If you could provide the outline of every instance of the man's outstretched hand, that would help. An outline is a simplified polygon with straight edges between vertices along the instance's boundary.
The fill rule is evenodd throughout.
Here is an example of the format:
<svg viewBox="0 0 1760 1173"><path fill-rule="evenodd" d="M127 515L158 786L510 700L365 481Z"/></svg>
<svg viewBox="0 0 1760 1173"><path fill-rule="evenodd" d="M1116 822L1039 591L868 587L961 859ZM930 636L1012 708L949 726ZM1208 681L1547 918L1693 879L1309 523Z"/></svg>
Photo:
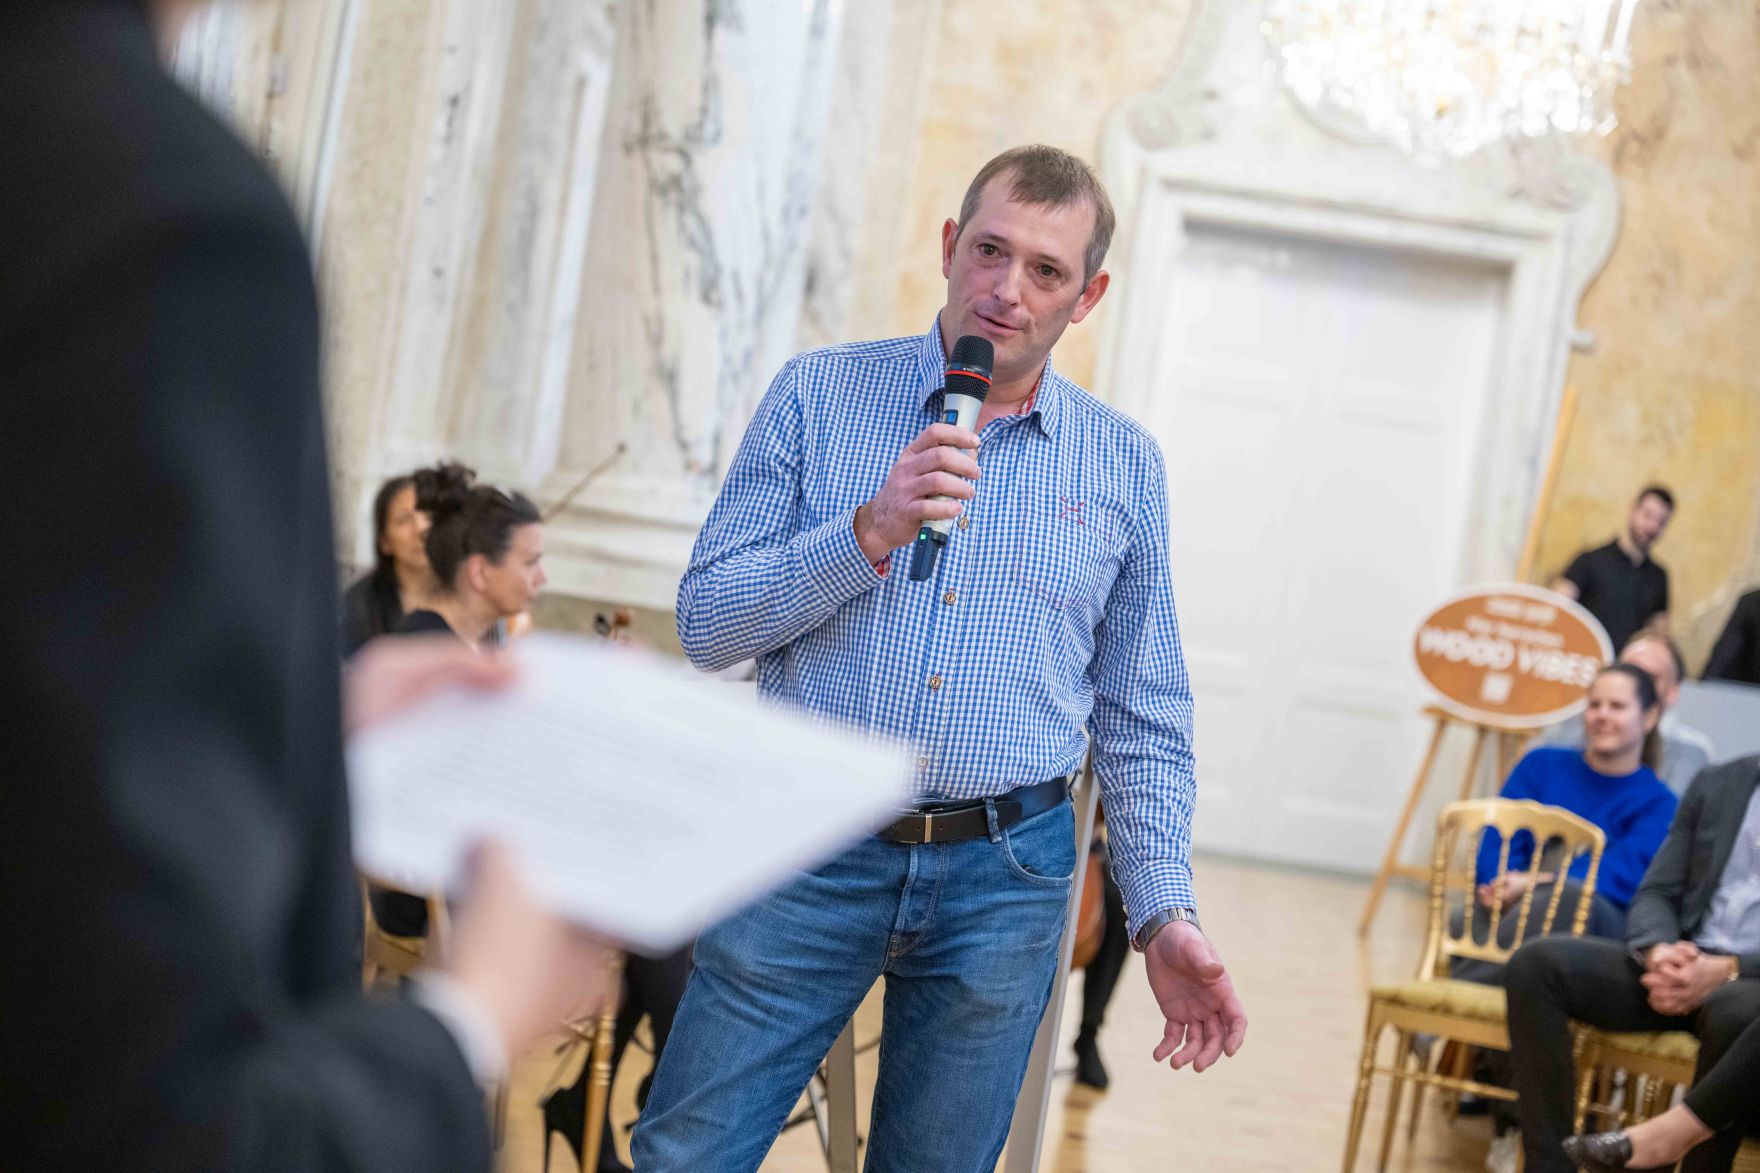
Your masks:
<svg viewBox="0 0 1760 1173"><path fill-rule="evenodd" d="M1148 978L1166 1023L1163 1036L1153 1053L1156 1063L1167 1060L1176 1071L1190 1064L1197 1073L1205 1071L1223 1055L1233 1056L1244 1043L1247 1027L1246 1014L1218 954L1200 930L1189 922L1172 921L1155 934L1144 954Z"/></svg>

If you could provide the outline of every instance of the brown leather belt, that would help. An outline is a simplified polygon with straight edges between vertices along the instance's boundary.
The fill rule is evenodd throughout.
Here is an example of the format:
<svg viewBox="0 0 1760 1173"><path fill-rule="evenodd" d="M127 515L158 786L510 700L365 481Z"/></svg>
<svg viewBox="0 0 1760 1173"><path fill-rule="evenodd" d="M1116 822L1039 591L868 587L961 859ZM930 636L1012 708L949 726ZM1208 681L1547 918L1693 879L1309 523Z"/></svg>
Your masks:
<svg viewBox="0 0 1760 1173"><path fill-rule="evenodd" d="M989 835L990 831L985 799L928 804L898 818L876 833L878 838L891 842L910 845L952 842ZM1015 789L994 798L997 827L1000 831L1057 806L1068 799L1068 778L1060 778Z"/></svg>

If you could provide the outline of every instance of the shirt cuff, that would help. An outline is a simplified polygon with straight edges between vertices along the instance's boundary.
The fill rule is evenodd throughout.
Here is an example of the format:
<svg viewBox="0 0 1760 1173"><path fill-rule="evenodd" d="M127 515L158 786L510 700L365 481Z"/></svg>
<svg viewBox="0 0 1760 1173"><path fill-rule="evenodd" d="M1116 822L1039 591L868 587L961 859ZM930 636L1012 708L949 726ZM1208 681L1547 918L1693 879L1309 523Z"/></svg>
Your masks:
<svg viewBox="0 0 1760 1173"><path fill-rule="evenodd" d="M827 602L838 605L879 584L884 577L861 550L854 533L855 508L851 508L801 536L798 548L808 579Z"/></svg>
<svg viewBox="0 0 1760 1173"><path fill-rule="evenodd" d="M409 985L409 998L434 1015L454 1038L474 1079L479 1085L486 1086L499 1082L508 1074L509 1060L500 1032L478 998L445 973L433 970L423 970L413 975Z"/></svg>
<svg viewBox="0 0 1760 1173"><path fill-rule="evenodd" d="M1127 910L1127 940L1134 942L1144 923L1153 915L1168 908L1190 908L1196 910L1198 906L1193 894L1190 870L1183 864L1169 861L1152 864L1120 883Z"/></svg>

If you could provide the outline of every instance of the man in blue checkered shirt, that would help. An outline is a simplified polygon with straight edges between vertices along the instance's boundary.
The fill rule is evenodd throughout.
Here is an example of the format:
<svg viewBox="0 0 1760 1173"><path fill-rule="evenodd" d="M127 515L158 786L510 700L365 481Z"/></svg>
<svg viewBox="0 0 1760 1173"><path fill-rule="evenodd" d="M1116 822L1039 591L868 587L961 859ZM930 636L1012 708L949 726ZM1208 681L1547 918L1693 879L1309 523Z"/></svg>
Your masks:
<svg viewBox="0 0 1760 1173"><path fill-rule="evenodd" d="M1166 1025L1153 1057L1201 1071L1242 1045L1247 1020L1220 961L1196 924L1188 844L1194 796L1190 692L1179 643L1169 568L1165 475L1159 447L1144 429L1053 371L1048 354L1066 326L1089 315L1110 281L1101 266L1114 224L1109 198L1087 164L1039 145L1006 152L980 171L941 240L948 299L927 336L828 348L796 356L777 376L745 435L680 586L676 616L686 654L705 670L757 657L761 693L779 702L915 746L920 807L836 859L706 933L633 1147L641 1173L757 1169L814 1069L875 980L886 977L885 1024L869 1140L868 1170L988 1173L995 1166L1054 976L1077 851L1065 779L1079 768L1090 739L1106 808L1115 874ZM965 334L993 343L993 383L973 434L945 421L940 397L949 350ZM926 519L955 520L931 579L909 579L910 549Z"/></svg>

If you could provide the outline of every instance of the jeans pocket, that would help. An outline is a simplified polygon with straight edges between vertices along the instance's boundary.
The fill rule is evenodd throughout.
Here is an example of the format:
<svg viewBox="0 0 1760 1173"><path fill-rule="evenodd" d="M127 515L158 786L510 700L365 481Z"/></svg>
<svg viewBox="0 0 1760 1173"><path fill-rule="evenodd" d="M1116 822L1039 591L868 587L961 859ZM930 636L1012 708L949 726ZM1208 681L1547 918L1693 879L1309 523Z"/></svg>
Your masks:
<svg viewBox="0 0 1760 1173"><path fill-rule="evenodd" d="M1074 878L1076 855L1073 804L1066 800L1057 807L1019 822L1002 833L1000 849L1010 872L1020 879L1039 885L1068 886Z"/></svg>

